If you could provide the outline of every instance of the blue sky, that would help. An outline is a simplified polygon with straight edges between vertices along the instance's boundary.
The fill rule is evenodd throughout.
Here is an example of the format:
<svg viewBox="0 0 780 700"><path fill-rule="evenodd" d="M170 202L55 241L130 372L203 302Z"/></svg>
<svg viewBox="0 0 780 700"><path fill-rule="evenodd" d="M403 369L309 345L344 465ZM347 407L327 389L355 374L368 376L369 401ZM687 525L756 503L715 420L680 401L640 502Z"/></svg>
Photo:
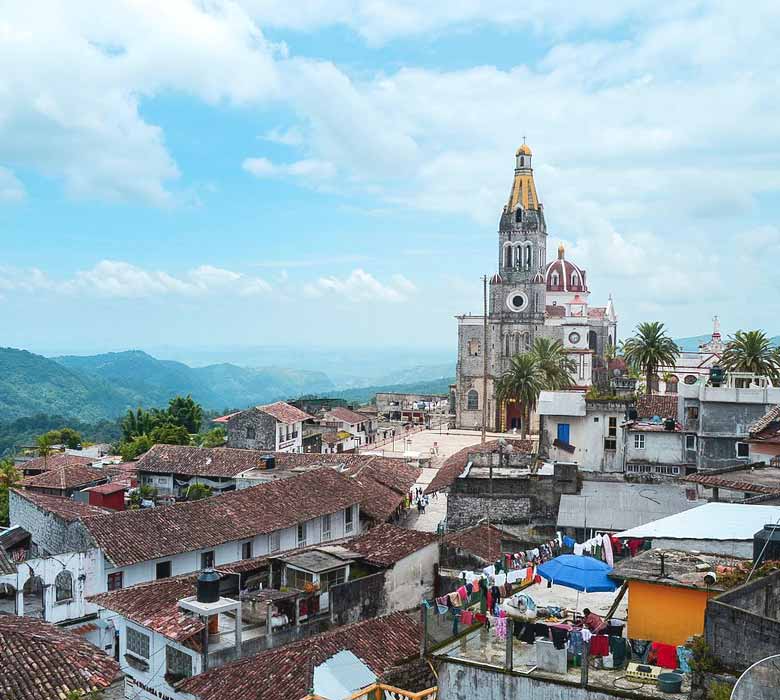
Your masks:
<svg viewBox="0 0 780 700"><path fill-rule="evenodd" d="M571 258L588 271L593 305L614 297L622 336L641 320L664 320L676 337L707 332L716 312L727 332L755 326L780 333L776 315L780 152L778 94L780 13L774 3L756 2L749 13L732 3L681 2L661 11L652 3L608 1L559 10L543 2L448 3L260 0L156 3L149 1L72 4L37 1L5 5L0 20L0 212L0 344L44 351L277 344L378 347L411 345L455 350L455 313L480 310L480 275L495 269L497 220L511 182L514 150L525 134L534 151L536 182L548 219L549 255L563 241Z"/></svg>

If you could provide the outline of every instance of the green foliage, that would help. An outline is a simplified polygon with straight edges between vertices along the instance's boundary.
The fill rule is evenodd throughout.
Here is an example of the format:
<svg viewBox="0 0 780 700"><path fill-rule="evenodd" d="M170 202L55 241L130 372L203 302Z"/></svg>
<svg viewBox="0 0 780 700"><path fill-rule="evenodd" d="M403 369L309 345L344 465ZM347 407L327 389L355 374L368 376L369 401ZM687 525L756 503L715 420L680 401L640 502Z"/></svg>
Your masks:
<svg viewBox="0 0 780 700"><path fill-rule="evenodd" d="M731 700L733 688L734 687L726 683L713 683L708 690L707 700Z"/></svg>
<svg viewBox="0 0 780 700"><path fill-rule="evenodd" d="M645 382L645 389L648 394L652 393L653 380L660 366L675 364L680 351L677 345L667 334L662 322L647 322L638 324L635 335L622 343L622 352L627 363L631 368L644 372Z"/></svg>
<svg viewBox="0 0 780 700"><path fill-rule="evenodd" d="M207 432L198 435L197 444L203 447L211 448L223 446L226 441L226 433L223 427L215 427Z"/></svg>
<svg viewBox="0 0 780 700"><path fill-rule="evenodd" d="M710 649L703 636L699 635L694 638L691 647L693 654L689 663L692 670L697 673L717 672L719 668L717 661L712 655Z"/></svg>
<svg viewBox="0 0 780 700"><path fill-rule="evenodd" d="M162 424L152 430L149 436L153 444L162 444L185 445L190 444L190 436L188 430L183 426L171 424Z"/></svg>
<svg viewBox="0 0 780 700"><path fill-rule="evenodd" d="M8 526L9 522L9 490L15 487L21 482L22 476L21 472L16 468L11 460L0 460L0 526Z"/></svg>
<svg viewBox="0 0 780 700"><path fill-rule="evenodd" d="M447 395L451 384L455 383L455 377L403 384L378 385L334 391L327 391L322 394L323 397L332 398L341 398L350 403L357 403L364 404L369 402L375 397L376 393L391 392Z"/></svg>
<svg viewBox="0 0 780 700"><path fill-rule="evenodd" d="M151 448L154 443L149 435L140 435L128 441L123 441L119 443L119 453L124 461L131 461L136 459Z"/></svg>
<svg viewBox="0 0 780 700"><path fill-rule="evenodd" d="M537 357L532 353L517 354L510 360L510 367L497 382L496 393L499 401L515 400L521 404L523 413L521 424L522 435L524 439L527 433L528 417L536 405L540 392L546 388L547 376Z"/></svg>
<svg viewBox="0 0 780 700"><path fill-rule="evenodd" d="M89 423L83 422L71 416L37 414L32 416L18 419L0 424L0 456L12 454L22 448L32 446L39 435L52 431L60 431L63 426L67 426L82 436L82 447L88 442L100 443L117 441L120 435L119 424L117 420L101 420L95 423Z"/></svg>
<svg viewBox="0 0 780 700"><path fill-rule="evenodd" d="M531 353L536 359L545 376L545 390L560 390L570 388L572 384L571 376L576 370L575 363L566 353L560 340L553 341L547 338L537 338L534 342Z"/></svg>
<svg viewBox="0 0 780 700"><path fill-rule="evenodd" d="M212 489L206 485L202 484L194 484L188 487L186 496L188 501L194 501L209 497L212 495Z"/></svg>
<svg viewBox="0 0 780 700"><path fill-rule="evenodd" d="M119 445L120 453L125 460L135 459L156 444L164 444L187 445L191 443L190 435L192 426L199 427L203 417L202 407L192 400L191 396L184 397L178 396L171 400L167 410L154 409L146 410L140 407L134 411L128 411L121 421L121 425L123 438Z"/></svg>
<svg viewBox="0 0 780 700"><path fill-rule="evenodd" d="M63 445L69 449L79 449L82 444L82 435L77 431L68 427L51 430L40 436L50 445Z"/></svg>
<svg viewBox="0 0 780 700"><path fill-rule="evenodd" d="M154 501L156 498L158 493L156 488L145 483L135 490L130 495L130 509L139 509L141 505L141 500Z"/></svg>
<svg viewBox="0 0 780 700"><path fill-rule="evenodd" d="M201 406L193 400L189 394L185 397L177 396L170 400L167 412L171 417L174 423L187 429L187 433L197 433L200 429L203 417L203 411Z"/></svg>
<svg viewBox="0 0 780 700"><path fill-rule="evenodd" d="M36 440L36 447L39 456L46 458L53 452L53 442L50 434L45 434L40 436Z"/></svg>
<svg viewBox="0 0 780 700"><path fill-rule="evenodd" d="M780 380L780 349L773 347L771 341L762 330L745 331L738 331L729 339L721 359L721 366L728 371L735 372L747 372L768 377L776 385Z"/></svg>

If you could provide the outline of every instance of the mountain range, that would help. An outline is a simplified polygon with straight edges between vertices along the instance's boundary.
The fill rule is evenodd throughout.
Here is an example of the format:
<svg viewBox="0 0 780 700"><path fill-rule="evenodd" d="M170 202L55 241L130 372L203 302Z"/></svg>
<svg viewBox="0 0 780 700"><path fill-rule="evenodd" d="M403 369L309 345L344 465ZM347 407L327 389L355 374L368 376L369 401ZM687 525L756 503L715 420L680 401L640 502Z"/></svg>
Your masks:
<svg viewBox="0 0 780 700"><path fill-rule="evenodd" d="M113 418L132 408L162 406L173 396L190 394L207 409L218 411L292 398L305 394L331 394L349 385L336 386L330 377L322 371L276 367L244 367L225 362L196 367L172 360L162 360L139 350L106 353L86 356L66 355L49 358L20 349L0 348L0 422L43 413L71 416L87 421ZM388 377L392 382L376 382L386 386L425 381L454 374L453 364L402 367Z"/></svg>

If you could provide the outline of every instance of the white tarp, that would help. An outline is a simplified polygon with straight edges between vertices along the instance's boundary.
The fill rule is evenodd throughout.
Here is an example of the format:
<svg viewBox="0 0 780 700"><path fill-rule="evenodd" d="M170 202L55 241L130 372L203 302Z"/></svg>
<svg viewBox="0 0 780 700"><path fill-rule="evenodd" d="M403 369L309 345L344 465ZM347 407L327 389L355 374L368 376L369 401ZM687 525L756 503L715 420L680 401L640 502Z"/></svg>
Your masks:
<svg viewBox="0 0 780 700"><path fill-rule="evenodd" d="M537 402L537 415L586 416L586 405L584 393L579 391L542 391Z"/></svg>

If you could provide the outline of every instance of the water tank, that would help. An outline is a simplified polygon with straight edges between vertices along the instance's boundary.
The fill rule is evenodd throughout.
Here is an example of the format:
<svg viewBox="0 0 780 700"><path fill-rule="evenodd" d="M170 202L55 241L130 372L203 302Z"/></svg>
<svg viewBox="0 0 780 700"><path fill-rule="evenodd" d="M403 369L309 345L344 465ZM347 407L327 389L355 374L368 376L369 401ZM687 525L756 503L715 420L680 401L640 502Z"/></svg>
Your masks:
<svg viewBox="0 0 780 700"><path fill-rule="evenodd" d="M197 594L196 598L199 603L213 603L218 601L220 597L219 589L220 583L220 574L213 569L209 568L201 572L197 581Z"/></svg>
<svg viewBox="0 0 780 700"><path fill-rule="evenodd" d="M725 380L725 373L723 369L719 366L714 366L710 368L709 374L709 378L711 385L717 387L721 385Z"/></svg>
<svg viewBox="0 0 780 700"><path fill-rule="evenodd" d="M275 455L265 455L260 458L265 463L265 469L275 469Z"/></svg>
<svg viewBox="0 0 780 700"><path fill-rule="evenodd" d="M759 565L765 561L776 560L780 560L780 525L776 524L768 524L760 531L755 533L753 541L753 561L756 562L760 558Z"/></svg>
<svg viewBox="0 0 780 700"><path fill-rule="evenodd" d="M636 421L638 418L638 413L636 408L633 407L628 409L628 419L632 421Z"/></svg>
<svg viewBox="0 0 780 700"><path fill-rule="evenodd" d="M672 418L667 418L664 422L664 429L667 431L674 431L676 426L676 421Z"/></svg>

